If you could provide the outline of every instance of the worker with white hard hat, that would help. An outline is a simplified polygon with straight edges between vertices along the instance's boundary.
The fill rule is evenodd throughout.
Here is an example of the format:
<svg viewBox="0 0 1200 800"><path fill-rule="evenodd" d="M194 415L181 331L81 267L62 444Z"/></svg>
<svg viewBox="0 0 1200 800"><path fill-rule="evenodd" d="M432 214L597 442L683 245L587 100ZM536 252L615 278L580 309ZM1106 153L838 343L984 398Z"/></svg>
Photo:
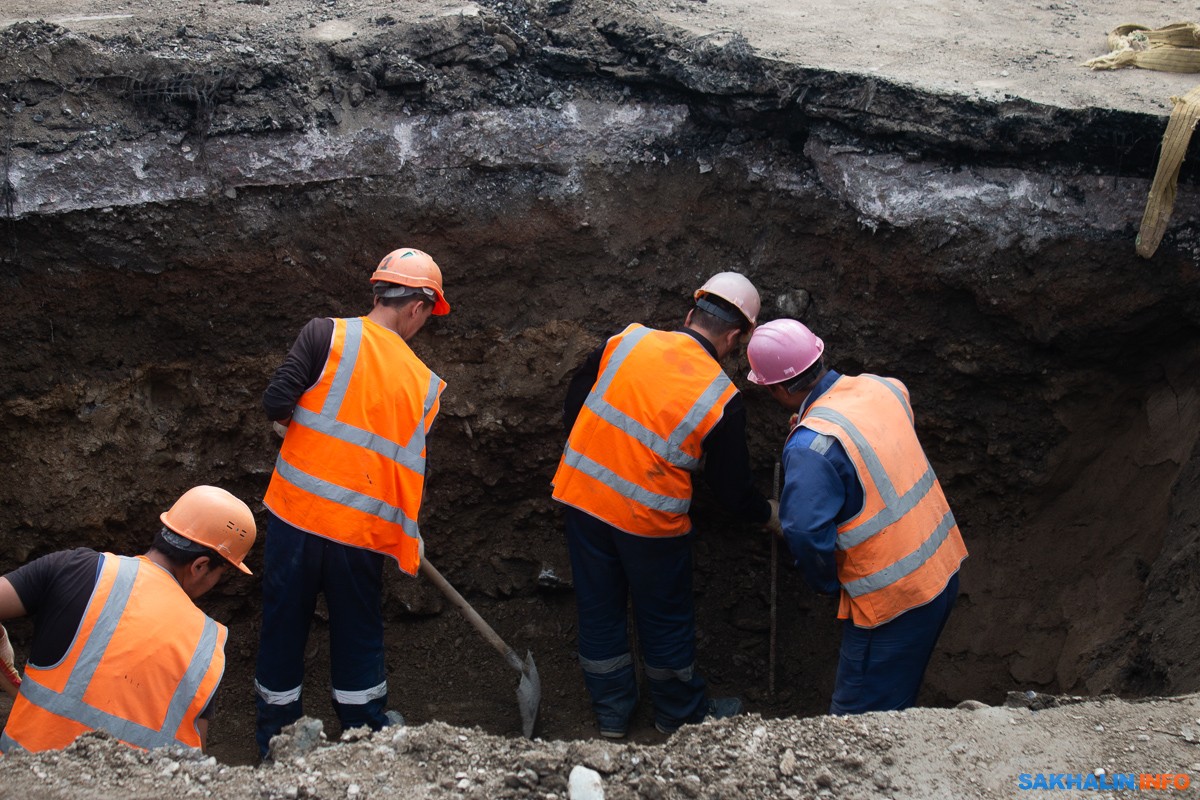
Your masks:
<svg viewBox="0 0 1200 800"><path fill-rule="evenodd" d="M579 660L602 736L624 738L639 695L627 628L627 598L631 594L656 728L668 734L683 724L740 713L742 703L735 697L710 699L695 660L694 603L692 593L692 524L688 512L692 497L692 475L700 472L723 505L749 522L767 524L773 517L773 506L754 488L746 441L746 415L741 396L718 362L739 348L757 319L761 298L750 280L737 272L724 272L713 276L693 294L695 304L678 331L661 331L633 323L592 353L571 379L563 412L569 437L554 479L553 498L565 505L565 525L578 609Z"/></svg>
<svg viewBox="0 0 1200 800"><path fill-rule="evenodd" d="M824 342L798 320L780 318L757 327L747 347L751 382L762 385L781 406L795 414L783 451L784 480L779 509L781 532L808 583L817 593L839 596L838 616L845 621L830 714L906 709L915 703L931 653L958 595L958 569L967 552L955 519L917 437L907 388L899 380L872 375L846 376L826 367Z"/></svg>
<svg viewBox="0 0 1200 800"><path fill-rule="evenodd" d="M408 575L417 575L422 551L418 520L425 487L426 437L438 413L444 385L408 344L432 317L449 314L440 269L429 254L407 246L387 253L371 275L373 306L366 316L350 318L316 318L307 323L263 394L264 411L284 437L264 501L269 512L263 572L263 618L256 670L257 715L256 738L261 756L267 757L271 738L303 715L302 690L307 639L318 594L324 594L328 610L333 705L344 730L365 726L374 730L403 721L399 712L389 711L382 611L383 563L388 556Z"/></svg>
<svg viewBox="0 0 1200 800"><path fill-rule="evenodd" d="M193 602L213 588L231 567L250 575L245 559L257 536L254 518L246 504L221 488L199 485L185 492L160 518L163 525L146 554L129 558L82 548L45 555L0 578L0 620L33 615L35 624L23 680L14 667L12 649L3 635L0 687L17 695L0 742L2 752L60 750L89 730L103 730L129 746L146 749L165 747L204 748L215 694L224 670L227 628L204 614Z"/></svg>

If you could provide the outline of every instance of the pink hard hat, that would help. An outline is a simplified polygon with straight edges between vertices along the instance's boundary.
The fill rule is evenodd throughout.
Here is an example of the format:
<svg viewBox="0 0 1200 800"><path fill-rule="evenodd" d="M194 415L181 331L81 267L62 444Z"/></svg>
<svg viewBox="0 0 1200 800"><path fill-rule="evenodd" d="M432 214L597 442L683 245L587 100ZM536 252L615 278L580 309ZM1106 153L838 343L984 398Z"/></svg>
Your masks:
<svg viewBox="0 0 1200 800"><path fill-rule="evenodd" d="M747 346L747 355L751 368L747 378L757 385L771 385L797 377L819 360L824 350L824 342L799 321L792 319L780 319L768 322L756 328Z"/></svg>

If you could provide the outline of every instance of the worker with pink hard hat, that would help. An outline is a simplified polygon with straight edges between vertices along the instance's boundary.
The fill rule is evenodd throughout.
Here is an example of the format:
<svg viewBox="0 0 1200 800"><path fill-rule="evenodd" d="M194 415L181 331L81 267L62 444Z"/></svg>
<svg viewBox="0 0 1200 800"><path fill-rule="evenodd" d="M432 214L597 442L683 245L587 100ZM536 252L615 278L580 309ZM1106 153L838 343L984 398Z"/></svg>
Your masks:
<svg viewBox="0 0 1200 800"><path fill-rule="evenodd" d="M848 377L825 367L825 343L800 321L780 318L757 327L747 347L751 382L763 386L793 417L783 450L784 479L779 508L781 533L809 585L818 593L839 596L838 615L845 623L830 714L904 709L915 704L929 658L957 598L959 565L967 554L958 526L917 437L907 388L899 380L867 374Z"/></svg>

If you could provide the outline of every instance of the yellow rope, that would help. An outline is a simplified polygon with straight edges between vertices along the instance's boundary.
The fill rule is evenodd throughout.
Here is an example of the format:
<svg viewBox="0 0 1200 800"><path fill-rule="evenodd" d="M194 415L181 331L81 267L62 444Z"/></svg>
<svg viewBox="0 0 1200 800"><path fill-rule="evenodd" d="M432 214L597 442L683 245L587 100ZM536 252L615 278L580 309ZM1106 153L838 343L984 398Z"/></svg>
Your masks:
<svg viewBox="0 0 1200 800"><path fill-rule="evenodd" d="M1200 85L1180 97L1171 97L1174 106L1163 139L1160 157L1136 243L1137 254L1145 258L1151 257L1156 250L1165 232L1174 206L1179 173L1193 133L1200 119Z"/></svg>
<svg viewBox="0 0 1200 800"><path fill-rule="evenodd" d="M1200 24L1188 22L1181 22L1154 29L1135 24L1123 24L1113 29L1108 36L1109 53L1085 62L1083 66L1096 70L1118 69L1129 66L1160 71L1183 73L1200 72Z"/></svg>
<svg viewBox="0 0 1200 800"><path fill-rule="evenodd" d="M1138 24L1121 24L1108 34L1109 53L1085 62L1083 66L1096 70L1108 70L1131 67L1178 73L1200 72L1200 25L1190 22L1181 22L1154 29ZM1136 242L1137 254L1149 259L1158 247L1165 233L1175 203L1179 173L1193 133L1200 119L1200 85L1181 97L1172 97L1173 107L1163 139L1157 169L1152 184Z"/></svg>

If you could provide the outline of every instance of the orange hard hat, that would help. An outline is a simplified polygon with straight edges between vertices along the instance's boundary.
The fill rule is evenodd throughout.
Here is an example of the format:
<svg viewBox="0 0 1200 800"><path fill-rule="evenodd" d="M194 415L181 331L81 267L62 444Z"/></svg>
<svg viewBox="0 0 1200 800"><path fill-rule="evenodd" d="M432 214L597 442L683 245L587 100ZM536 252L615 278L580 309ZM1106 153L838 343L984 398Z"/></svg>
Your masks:
<svg viewBox="0 0 1200 800"><path fill-rule="evenodd" d="M252 574L243 562L256 538L256 527L252 512L246 504L224 489L212 486L203 485L190 488L168 510L160 515L160 519L167 528L186 539L214 550L244 573Z"/></svg>
<svg viewBox="0 0 1200 800"><path fill-rule="evenodd" d="M401 248L391 252L382 259L371 278L371 283L386 282L406 287L431 289L435 296L434 315L447 315L450 311L450 307L444 296L441 270L431 257L425 252L412 248Z"/></svg>

